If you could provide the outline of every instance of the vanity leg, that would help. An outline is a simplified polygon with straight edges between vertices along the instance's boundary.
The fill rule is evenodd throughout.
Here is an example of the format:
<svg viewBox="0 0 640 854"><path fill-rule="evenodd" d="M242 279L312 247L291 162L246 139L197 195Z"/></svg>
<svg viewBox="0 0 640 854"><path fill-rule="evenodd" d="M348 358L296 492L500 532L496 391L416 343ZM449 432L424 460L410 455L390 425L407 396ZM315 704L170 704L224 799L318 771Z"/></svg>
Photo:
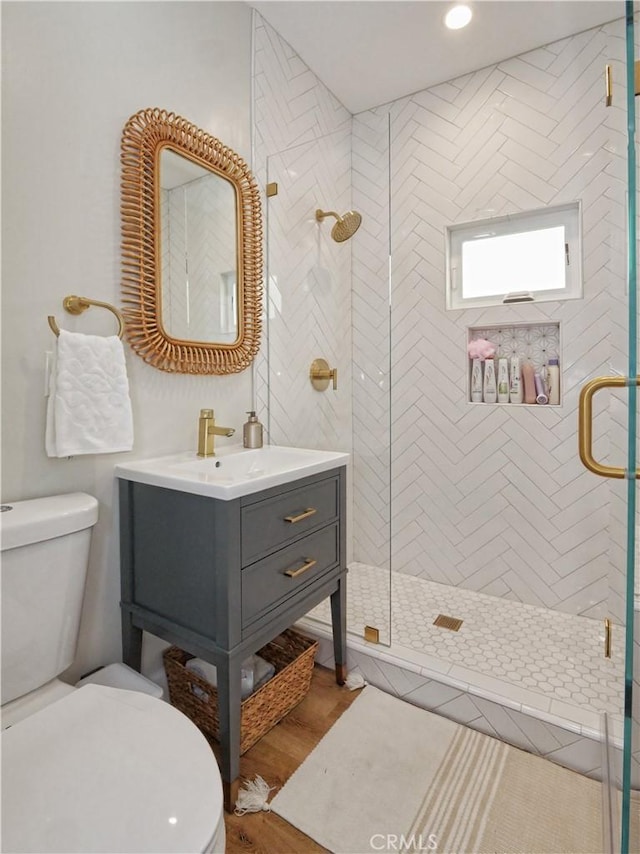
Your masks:
<svg viewBox="0 0 640 854"><path fill-rule="evenodd" d="M239 785L240 739L241 694L241 659L233 656L226 656L216 661L218 681L217 687L219 708L221 769L224 797L224 807L227 812L233 812Z"/></svg>
<svg viewBox="0 0 640 854"><path fill-rule="evenodd" d="M142 644L143 633L141 629L133 625L132 614L123 608L121 617L122 623L122 640L123 662L136 671L140 672L141 668Z"/></svg>
<svg viewBox="0 0 640 854"><path fill-rule="evenodd" d="M338 589L330 596L334 652L336 683L340 685L344 685L347 675L346 625L346 574L338 580Z"/></svg>
<svg viewBox="0 0 640 854"><path fill-rule="evenodd" d="M239 789L239 778L237 778L231 782L227 782L223 780L223 788L224 808L226 812L231 813L234 811L235 805L238 797Z"/></svg>

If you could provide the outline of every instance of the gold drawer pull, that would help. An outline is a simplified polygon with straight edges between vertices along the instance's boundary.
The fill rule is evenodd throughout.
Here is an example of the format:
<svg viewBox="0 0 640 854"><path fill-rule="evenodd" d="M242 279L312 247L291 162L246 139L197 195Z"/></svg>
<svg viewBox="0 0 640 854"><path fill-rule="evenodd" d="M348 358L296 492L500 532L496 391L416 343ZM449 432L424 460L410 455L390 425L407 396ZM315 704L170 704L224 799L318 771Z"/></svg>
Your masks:
<svg viewBox="0 0 640 854"><path fill-rule="evenodd" d="M302 513L296 516L291 515L283 518L285 522L292 523L296 523L305 519L315 514L318 511L314 508L308 508Z"/></svg>
<svg viewBox="0 0 640 854"><path fill-rule="evenodd" d="M314 559L305 559L304 563L300 567L296 568L291 568L284 571L285 575L291 578L295 578L301 575L316 565L317 561Z"/></svg>

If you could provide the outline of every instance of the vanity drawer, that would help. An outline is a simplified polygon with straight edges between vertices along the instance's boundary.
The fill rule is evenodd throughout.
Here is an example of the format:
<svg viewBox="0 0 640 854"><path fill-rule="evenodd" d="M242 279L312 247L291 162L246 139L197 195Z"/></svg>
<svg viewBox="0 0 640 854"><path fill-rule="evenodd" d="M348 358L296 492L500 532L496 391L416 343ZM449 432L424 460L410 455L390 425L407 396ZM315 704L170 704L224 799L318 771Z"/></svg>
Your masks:
<svg viewBox="0 0 640 854"><path fill-rule="evenodd" d="M339 533L337 524L333 524L290 545L242 570L242 624L243 628L272 609L281 602L311 586L322 575L338 564L339 558Z"/></svg>
<svg viewBox="0 0 640 854"><path fill-rule="evenodd" d="M335 475L242 507L242 526L241 543L243 567L282 547L299 536L337 519L339 511L339 477Z"/></svg>

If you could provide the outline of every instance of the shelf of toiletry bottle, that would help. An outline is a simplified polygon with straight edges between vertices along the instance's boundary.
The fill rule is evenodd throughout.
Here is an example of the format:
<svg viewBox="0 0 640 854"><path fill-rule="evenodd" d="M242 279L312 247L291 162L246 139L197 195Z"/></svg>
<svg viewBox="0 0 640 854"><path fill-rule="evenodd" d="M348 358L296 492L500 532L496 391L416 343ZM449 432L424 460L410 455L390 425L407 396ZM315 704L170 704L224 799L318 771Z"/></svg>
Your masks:
<svg viewBox="0 0 640 854"><path fill-rule="evenodd" d="M466 395L468 403L494 406L536 407L562 407L562 376L560 360L560 327L558 323L535 324L514 323L480 328L471 326L468 330L467 355L469 359L468 383Z"/></svg>
<svg viewBox="0 0 640 854"><path fill-rule="evenodd" d="M483 359L475 356L470 363L468 402L502 406L560 406L560 383L561 379L558 357L549 357L548 363L536 369L529 359L523 363L520 356L514 355L509 358L500 355L497 360L490 354ZM486 339L474 339L470 346L474 345L493 349L494 345Z"/></svg>
<svg viewBox="0 0 640 854"><path fill-rule="evenodd" d="M537 410L546 409L554 409L562 407L562 403L554 404L521 403L510 403L512 402L505 403L477 401L467 401L468 404L475 406L487 406L503 408L516 408L539 409Z"/></svg>

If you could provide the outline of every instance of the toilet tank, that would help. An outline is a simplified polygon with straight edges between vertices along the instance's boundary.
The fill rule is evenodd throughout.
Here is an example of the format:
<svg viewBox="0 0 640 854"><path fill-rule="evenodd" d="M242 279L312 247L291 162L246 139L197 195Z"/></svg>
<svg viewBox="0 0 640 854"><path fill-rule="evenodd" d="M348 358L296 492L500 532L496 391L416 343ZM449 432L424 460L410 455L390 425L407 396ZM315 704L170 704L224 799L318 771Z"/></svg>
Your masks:
<svg viewBox="0 0 640 854"><path fill-rule="evenodd" d="M89 553L91 530L98 517L98 501L93 497L82 492L3 504L0 514L1 586L1 704L6 703L40 687L56 677L72 664L75 656Z"/></svg>

